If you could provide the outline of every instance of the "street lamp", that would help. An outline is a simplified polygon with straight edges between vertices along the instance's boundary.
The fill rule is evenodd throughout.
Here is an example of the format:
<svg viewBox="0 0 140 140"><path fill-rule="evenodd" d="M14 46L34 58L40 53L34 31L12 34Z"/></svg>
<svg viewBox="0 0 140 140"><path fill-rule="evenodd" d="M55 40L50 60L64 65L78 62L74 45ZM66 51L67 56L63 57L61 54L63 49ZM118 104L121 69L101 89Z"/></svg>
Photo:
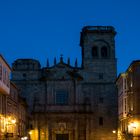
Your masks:
<svg viewBox="0 0 140 140"><path fill-rule="evenodd" d="M112 130L113 135L113 139L116 139L117 140L117 130L113 129L115 130Z"/></svg>
<svg viewBox="0 0 140 140"><path fill-rule="evenodd" d="M115 134L116 134L116 130L113 130L112 133Z"/></svg>
<svg viewBox="0 0 140 140"><path fill-rule="evenodd" d="M138 124L137 122L133 122L129 125L133 128L137 128Z"/></svg>
<svg viewBox="0 0 140 140"><path fill-rule="evenodd" d="M16 124L16 119L12 119L11 122L12 124Z"/></svg>
<svg viewBox="0 0 140 140"><path fill-rule="evenodd" d="M139 131L139 122L137 121L132 121L134 122L130 122L130 124L128 126L129 133L132 134L133 138L136 139L139 137L139 133L138 135Z"/></svg>
<svg viewBox="0 0 140 140"><path fill-rule="evenodd" d="M134 130L138 127L138 123L136 122L132 122L128 125L129 133L134 133Z"/></svg>

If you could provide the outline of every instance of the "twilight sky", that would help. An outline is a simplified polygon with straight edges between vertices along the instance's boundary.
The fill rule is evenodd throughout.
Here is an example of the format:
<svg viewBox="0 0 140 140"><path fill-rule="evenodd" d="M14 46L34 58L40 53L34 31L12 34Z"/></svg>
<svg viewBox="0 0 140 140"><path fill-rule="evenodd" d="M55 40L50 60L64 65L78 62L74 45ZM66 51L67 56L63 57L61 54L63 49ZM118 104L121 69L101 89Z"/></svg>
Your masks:
<svg viewBox="0 0 140 140"><path fill-rule="evenodd" d="M140 0L49 0L0 0L0 52L11 66L12 62L18 58L34 58L40 61L42 66L45 66L47 58L48 58L52 64L55 56L58 60L62 53L66 61L69 56L71 60L72 65L77 57L80 66L81 62L81 49L79 45L80 35L81 30L83 26L88 25L111 25L115 27L117 32L116 41L116 56L118 60L118 73L125 71L129 65L133 60L140 59Z"/></svg>

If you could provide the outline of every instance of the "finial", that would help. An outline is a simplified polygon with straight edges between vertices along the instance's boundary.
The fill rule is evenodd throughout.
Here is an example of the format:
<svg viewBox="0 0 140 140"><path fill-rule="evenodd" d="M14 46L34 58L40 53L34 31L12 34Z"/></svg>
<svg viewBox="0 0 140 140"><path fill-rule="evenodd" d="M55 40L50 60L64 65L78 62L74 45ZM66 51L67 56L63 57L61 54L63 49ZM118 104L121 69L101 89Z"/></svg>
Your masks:
<svg viewBox="0 0 140 140"><path fill-rule="evenodd" d="M47 67L49 67L49 60L47 58Z"/></svg>
<svg viewBox="0 0 140 140"><path fill-rule="evenodd" d="M70 58L68 58L67 63L69 66L70 64Z"/></svg>
<svg viewBox="0 0 140 140"><path fill-rule="evenodd" d="M77 59L76 57L75 64L76 69L78 65Z"/></svg>
<svg viewBox="0 0 140 140"><path fill-rule="evenodd" d="M63 63L63 55L61 53L60 58L60 63Z"/></svg>
<svg viewBox="0 0 140 140"><path fill-rule="evenodd" d="M56 65L56 56L54 59L54 65Z"/></svg>

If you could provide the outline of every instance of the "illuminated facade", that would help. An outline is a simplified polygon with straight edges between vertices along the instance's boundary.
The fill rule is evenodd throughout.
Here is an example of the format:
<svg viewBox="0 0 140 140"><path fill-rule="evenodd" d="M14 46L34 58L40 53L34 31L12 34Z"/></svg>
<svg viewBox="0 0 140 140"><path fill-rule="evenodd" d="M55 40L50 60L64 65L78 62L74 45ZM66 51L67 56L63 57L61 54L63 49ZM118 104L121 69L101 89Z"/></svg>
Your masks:
<svg viewBox="0 0 140 140"><path fill-rule="evenodd" d="M119 120L118 135L118 139L121 140L140 140L140 105L139 94L140 88L139 84L140 82L140 61L133 61L125 73L121 74L120 75L117 80L118 94L118 104Z"/></svg>
<svg viewBox="0 0 140 140"><path fill-rule="evenodd" d="M19 91L14 83L10 82L10 78L9 78L11 70L10 67L2 56L1 54L0 56L0 140L17 140L21 138L23 136L27 136L27 128L24 126L27 126L27 119L26 121L27 112L26 107L28 105L23 105L22 99L20 98ZM22 113L22 118L24 118L25 119L20 119L20 117ZM26 102L24 101L25 103L23 104L26 104ZM20 130L22 131L20 134Z"/></svg>
<svg viewBox="0 0 140 140"><path fill-rule="evenodd" d="M50 67L48 61L46 67L41 68L40 64L37 60L31 59L18 59L14 62L12 66L13 70L12 75L12 81L21 89L21 93L22 97L25 97L29 106L30 112L32 115L30 132L29 132L31 140L116 140L117 120L117 97L115 84L116 74L115 42L114 38L116 33L114 28L110 26L87 26L82 29L80 42L82 53L82 66L78 68L77 60L74 67L70 65L70 59L66 64L63 60L63 58L61 55L59 63L54 58L54 65Z"/></svg>
<svg viewBox="0 0 140 140"><path fill-rule="evenodd" d="M9 134L10 135L8 139L11 140L17 140L21 138L22 137L26 137L28 135L27 132L27 124L28 126L27 119L27 105L26 103L20 96L19 90L14 83L10 82L10 93L8 97L7 95L7 114L6 112L7 123L6 128L7 138Z"/></svg>
<svg viewBox="0 0 140 140"><path fill-rule="evenodd" d="M7 112L6 104L7 100L6 99L7 95L11 94L10 93L10 82L9 78L10 72L11 70L9 66L5 60L2 56L1 54L0 56L0 140L4 138L6 129L6 110Z"/></svg>

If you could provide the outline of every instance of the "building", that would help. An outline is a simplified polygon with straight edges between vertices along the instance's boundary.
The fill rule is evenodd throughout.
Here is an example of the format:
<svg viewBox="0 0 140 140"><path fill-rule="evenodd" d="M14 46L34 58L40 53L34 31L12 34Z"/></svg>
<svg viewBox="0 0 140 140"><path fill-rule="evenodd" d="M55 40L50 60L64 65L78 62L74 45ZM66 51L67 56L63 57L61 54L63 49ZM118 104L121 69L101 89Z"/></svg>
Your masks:
<svg viewBox="0 0 140 140"><path fill-rule="evenodd" d="M8 137L9 137L10 140L14 140L18 138L18 98L19 94L17 89L15 85L11 82L10 83L10 92L8 96L7 97L7 105L6 120L6 132L5 136Z"/></svg>
<svg viewBox="0 0 140 140"><path fill-rule="evenodd" d="M27 128L28 124L27 117L27 106L26 101L22 98L20 97L20 93L18 88L17 87L14 83L10 82L10 93L7 97L7 108L6 119L7 117L6 131L7 135L6 135L8 138L8 140L17 140L21 138L29 136L28 135Z"/></svg>
<svg viewBox="0 0 140 140"><path fill-rule="evenodd" d="M10 93L10 82L9 78L11 70L9 66L5 60L2 56L1 54L0 57L0 140L3 139L4 139L6 130L6 120L7 104L6 106L7 102L7 98L6 98Z"/></svg>
<svg viewBox="0 0 140 140"><path fill-rule="evenodd" d="M140 102L140 85L139 87L140 79L140 60L136 61L133 61L128 68L125 73L120 74L116 82L118 89L118 105L119 119L118 136L118 140L140 140Z"/></svg>
<svg viewBox="0 0 140 140"><path fill-rule="evenodd" d="M26 100L23 98L22 99L19 95L18 102L18 137L24 140L26 140L29 135L29 120L28 109L27 111L28 108Z"/></svg>
<svg viewBox="0 0 140 140"><path fill-rule="evenodd" d="M25 101L20 97L19 90L14 83L10 82L10 75L11 69L1 54L0 56L0 140L17 140L21 138L19 137L27 136L27 129L28 128L24 127L28 125L27 120L27 106ZM20 134L20 130L22 131ZM23 103L24 101L24 105ZM22 114L22 118L21 116ZM25 135L22 135L23 134Z"/></svg>
<svg viewBox="0 0 140 140"><path fill-rule="evenodd" d="M21 90L21 95L26 98L32 117L30 136L31 140L116 140L117 120L117 95L115 83L116 77L116 69L115 44L115 40L114 38L116 34L115 29L111 26L87 26L82 29L80 43L82 54L82 66L80 67L77 66L77 60L74 67L70 65L70 59L66 64L63 60L63 56L60 57L60 60L57 64L55 58L53 66L46 65L48 66L41 68L40 64L37 60L31 59L18 59L13 63L12 80Z"/></svg>

